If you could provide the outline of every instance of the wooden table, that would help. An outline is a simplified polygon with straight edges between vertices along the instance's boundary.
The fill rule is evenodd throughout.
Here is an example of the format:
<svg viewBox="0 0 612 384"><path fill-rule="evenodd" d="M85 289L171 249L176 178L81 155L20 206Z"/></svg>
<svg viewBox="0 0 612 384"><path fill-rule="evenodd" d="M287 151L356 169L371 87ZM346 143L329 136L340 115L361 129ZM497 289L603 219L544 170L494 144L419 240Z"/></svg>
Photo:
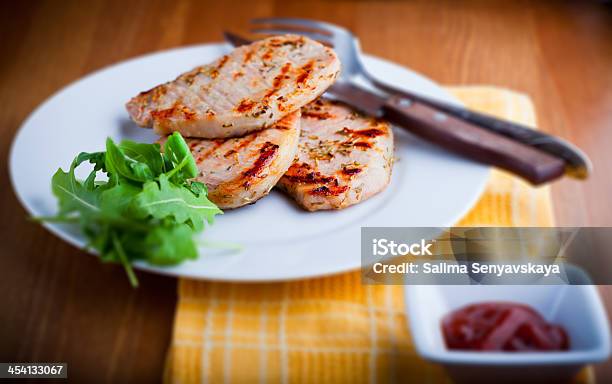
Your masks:
<svg viewBox="0 0 612 384"><path fill-rule="evenodd" d="M612 6L596 2L492 1L330 1L305 3L288 1L235 2L171 1L53 1L5 3L0 16L0 42L4 53L0 65L0 151L7 154L14 134L25 117L42 101L68 83L92 71L127 58L172 47L220 40L222 28L240 29L251 17L296 16L327 20L348 27L360 36L365 51L405 65L443 84L492 84L528 93L536 104L541 129L569 138L587 151L595 164L596 173L588 182L560 181L553 186L558 223L565 225L612 225L612 211L608 202L612 189ZM176 296L176 279L140 273L141 287L135 291L129 285L121 267L101 264L98 260L71 247L28 220L10 185L6 161L0 169L1 254L0 261L0 361L68 361L71 378L80 381L159 381L170 336ZM608 363L598 367L599 376L612 377ZM612 291L605 287L604 294L608 307L612 308Z"/></svg>

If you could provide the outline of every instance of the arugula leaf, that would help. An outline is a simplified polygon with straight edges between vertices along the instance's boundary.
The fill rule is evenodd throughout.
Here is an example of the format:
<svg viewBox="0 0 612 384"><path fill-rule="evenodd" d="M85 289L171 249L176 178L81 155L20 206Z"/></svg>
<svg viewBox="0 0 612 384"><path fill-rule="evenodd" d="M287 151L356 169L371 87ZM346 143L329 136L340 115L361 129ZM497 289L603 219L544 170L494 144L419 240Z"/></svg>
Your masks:
<svg viewBox="0 0 612 384"><path fill-rule="evenodd" d="M188 146L180 134L176 133L168 138L162 154L159 144L147 144L124 141L117 145L109 138L106 143L106 152L82 153L76 156L67 172L59 168L52 178L52 191L58 200L59 210L57 216L38 219L45 221L77 222L88 241L87 247L97 250L102 261L122 263L132 285L137 286L138 282L130 264L135 260L143 260L156 265L170 265L197 258L198 253L194 235L204 229L204 222L212 224L215 215L224 213L208 199L206 185L191 179L197 176L198 170ZM86 162L92 163L93 169L84 181L76 180L75 169ZM97 179L101 173L106 175L105 182Z"/></svg>
<svg viewBox="0 0 612 384"><path fill-rule="evenodd" d="M150 144L137 143L129 140L123 140L118 147L122 150L126 157L138 162L145 163L153 173L153 174L158 175L165 172L164 166L163 155L160 151L160 147L158 143Z"/></svg>
<svg viewBox="0 0 612 384"><path fill-rule="evenodd" d="M126 215L132 204L134 199L143 190L140 187L125 183L126 184L119 184L102 192L100 198L100 209L108 215L119 217Z"/></svg>
<svg viewBox="0 0 612 384"><path fill-rule="evenodd" d="M152 216L157 219L173 218L178 223L186 223L196 230L202 229L202 217L206 218L211 225L214 216L223 212L211 202L195 195L190 189L171 183L166 174L159 175L158 181L151 181L144 184L143 189L135 198L133 207L137 216L142 217Z"/></svg>
<svg viewBox="0 0 612 384"><path fill-rule="evenodd" d="M208 192L206 185L200 182L194 181L192 181L189 185L190 190L198 197L203 194L207 194Z"/></svg>
<svg viewBox="0 0 612 384"><path fill-rule="evenodd" d="M145 244L149 251L149 261L154 264L159 265L172 265L177 264L186 259L196 259L198 254L196 245L192 240L193 229L184 224L168 227L157 227L150 231L145 239Z"/></svg>
<svg viewBox="0 0 612 384"><path fill-rule="evenodd" d="M197 177L199 171L188 146L184 139L178 132L175 132L168 137L164 147L164 153L178 171L176 176L180 182L192 178Z"/></svg>
<svg viewBox="0 0 612 384"><path fill-rule="evenodd" d="M82 182L76 180L74 173L74 164L67 173L60 169L54 174L52 181L52 191L59 201L59 216L65 216L71 213L78 212L82 215L90 215L99 213L99 192L95 190L91 190L85 187Z"/></svg>
<svg viewBox="0 0 612 384"><path fill-rule="evenodd" d="M95 171L101 170L105 170L105 152L94 152L92 153L82 152L77 155L73 162L73 165L75 168L85 161L89 161L90 163L95 165L94 170Z"/></svg>
<svg viewBox="0 0 612 384"><path fill-rule="evenodd" d="M123 178L137 182L144 182L154 179L153 171L149 167L147 163L140 162L125 155L125 154L109 137L106 142L106 165L109 172L118 174L119 178Z"/></svg>

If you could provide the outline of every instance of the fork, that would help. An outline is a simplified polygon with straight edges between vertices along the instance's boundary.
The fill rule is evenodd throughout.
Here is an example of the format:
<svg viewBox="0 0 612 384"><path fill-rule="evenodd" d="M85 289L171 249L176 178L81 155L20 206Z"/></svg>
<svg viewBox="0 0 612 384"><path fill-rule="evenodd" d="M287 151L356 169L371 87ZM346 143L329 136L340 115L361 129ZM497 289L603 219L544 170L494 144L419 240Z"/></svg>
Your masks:
<svg viewBox="0 0 612 384"><path fill-rule="evenodd" d="M363 81L370 84L374 87L387 93L400 96L410 101L417 101L490 131L513 139L563 159L565 163L565 174L573 178L584 179L592 172L592 165L588 157L578 148L572 144L560 138L546 134L526 126L497 118L490 115L478 112L413 93L385 83L379 80L368 72L361 58L362 54L358 38L345 28L330 23L313 20L297 18L261 18L251 20L252 25L251 32L261 34L297 34L306 36L321 42L334 48L339 57L342 64L341 79L353 83Z"/></svg>

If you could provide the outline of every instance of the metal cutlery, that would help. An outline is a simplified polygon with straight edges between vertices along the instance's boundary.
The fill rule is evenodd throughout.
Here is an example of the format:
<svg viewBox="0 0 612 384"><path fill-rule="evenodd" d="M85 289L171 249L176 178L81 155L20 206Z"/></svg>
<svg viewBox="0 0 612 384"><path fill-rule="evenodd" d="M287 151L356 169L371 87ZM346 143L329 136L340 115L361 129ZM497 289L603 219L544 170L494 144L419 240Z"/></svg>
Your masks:
<svg viewBox="0 0 612 384"><path fill-rule="evenodd" d="M351 62L346 65L341 56L343 67L342 75L329 91L335 97L369 114L385 118L395 124L406 128L415 134L450 150L475 160L502 168L521 176L534 184L540 184L559 177L568 170L567 160L556 154L554 155L532 145L528 145L511 137L484 129L445 111L440 110L429 104L403 95L381 96L354 85L357 76L364 76ZM331 32L322 33L314 32L312 24L302 25L310 29L289 30L274 28L256 28L253 32L264 33L300 33L319 40L325 36L332 36ZM251 42L235 34L225 33L225 38L235 46ZM280 20L285 23L295 21L296 19L267 19L265 20ZM302 23L321 23L297 19ZM336 44L328 42L337 50Z"/></svg>
<svg viewBox="0 0 612 384"><path fill-rule="evenodd" d="M480 128L453 116L436 110L425 104L414 102L400 96L383 97L358 87L348 82L336 82L332 87L331 92L335 98L348 104L368 114L381 117L398 126L406 128L412 133L451 151L472 159L504 169L524 178L536 185L553 180L563 175L565 165L562 159L506 137Z"/></svg>
<svg viewBox="0 0 612 384"><path fill-rule="evenodd" d="M399 95L412 101L417 101L499 134L509 137L563 159L565 163L565 175L575 178L584 179L592 172L592 165L588 157L576 146L560 138L538 131L526 126L501 119L482 113L422 96L399 88L379 80L368 72L361 59L361 50L358 38L348 30L338 25L314 20L295 18L262 18L252 20L253 27L251 31L255 33L278 34L294 33L304 35L320 41L333 47L339 56L343 65L342 76L351 79L359 78L369 83L375 87L390 94Z"/></svg>

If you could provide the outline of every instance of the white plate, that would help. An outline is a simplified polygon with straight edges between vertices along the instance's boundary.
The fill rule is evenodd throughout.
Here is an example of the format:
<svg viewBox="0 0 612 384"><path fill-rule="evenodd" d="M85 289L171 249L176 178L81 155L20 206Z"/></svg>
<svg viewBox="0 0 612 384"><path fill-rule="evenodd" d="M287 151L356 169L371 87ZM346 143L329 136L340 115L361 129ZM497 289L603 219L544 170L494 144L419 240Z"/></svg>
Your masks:
<svg viewBox="0 0 612 384"><path fill-rule="evenodd" d="M384 192L361 204L341 211L308 213L296 207L289 199L275 191L254 205L227 212L202 234L207 240L235 242L244 246L244 251L232 253L202 249L199 260L168 268L153 267L139 262L138 268L166 274L206 279L246 281L283 280L319 276L355 269L360 266L360 226L451 226L469 210L482 192L488 176L488 167L445 153L396 129L396 156L400 159L394 166L391 184ZM50 190L50 178L59 166L66 169L78 152L103 150L106 137L151 142L157 138L151 131L139 128L128 119L123 103L139 92L176 77L180 73L212 60L226 52L230 47L223 44L207 44L155 53L117 64L89 75L60 91L37 108L23 124L14 141L10 156L10 170L13 186L22 203L32 215L50 215L56 212L56 201ZM427 96L453 102L458 102L433 82L409 70L375 57L366 56L365 63L372 73L396 85L401 85ZM73 226L46 224L48 229L73 245L83 247L84 239Z"/></svg>

